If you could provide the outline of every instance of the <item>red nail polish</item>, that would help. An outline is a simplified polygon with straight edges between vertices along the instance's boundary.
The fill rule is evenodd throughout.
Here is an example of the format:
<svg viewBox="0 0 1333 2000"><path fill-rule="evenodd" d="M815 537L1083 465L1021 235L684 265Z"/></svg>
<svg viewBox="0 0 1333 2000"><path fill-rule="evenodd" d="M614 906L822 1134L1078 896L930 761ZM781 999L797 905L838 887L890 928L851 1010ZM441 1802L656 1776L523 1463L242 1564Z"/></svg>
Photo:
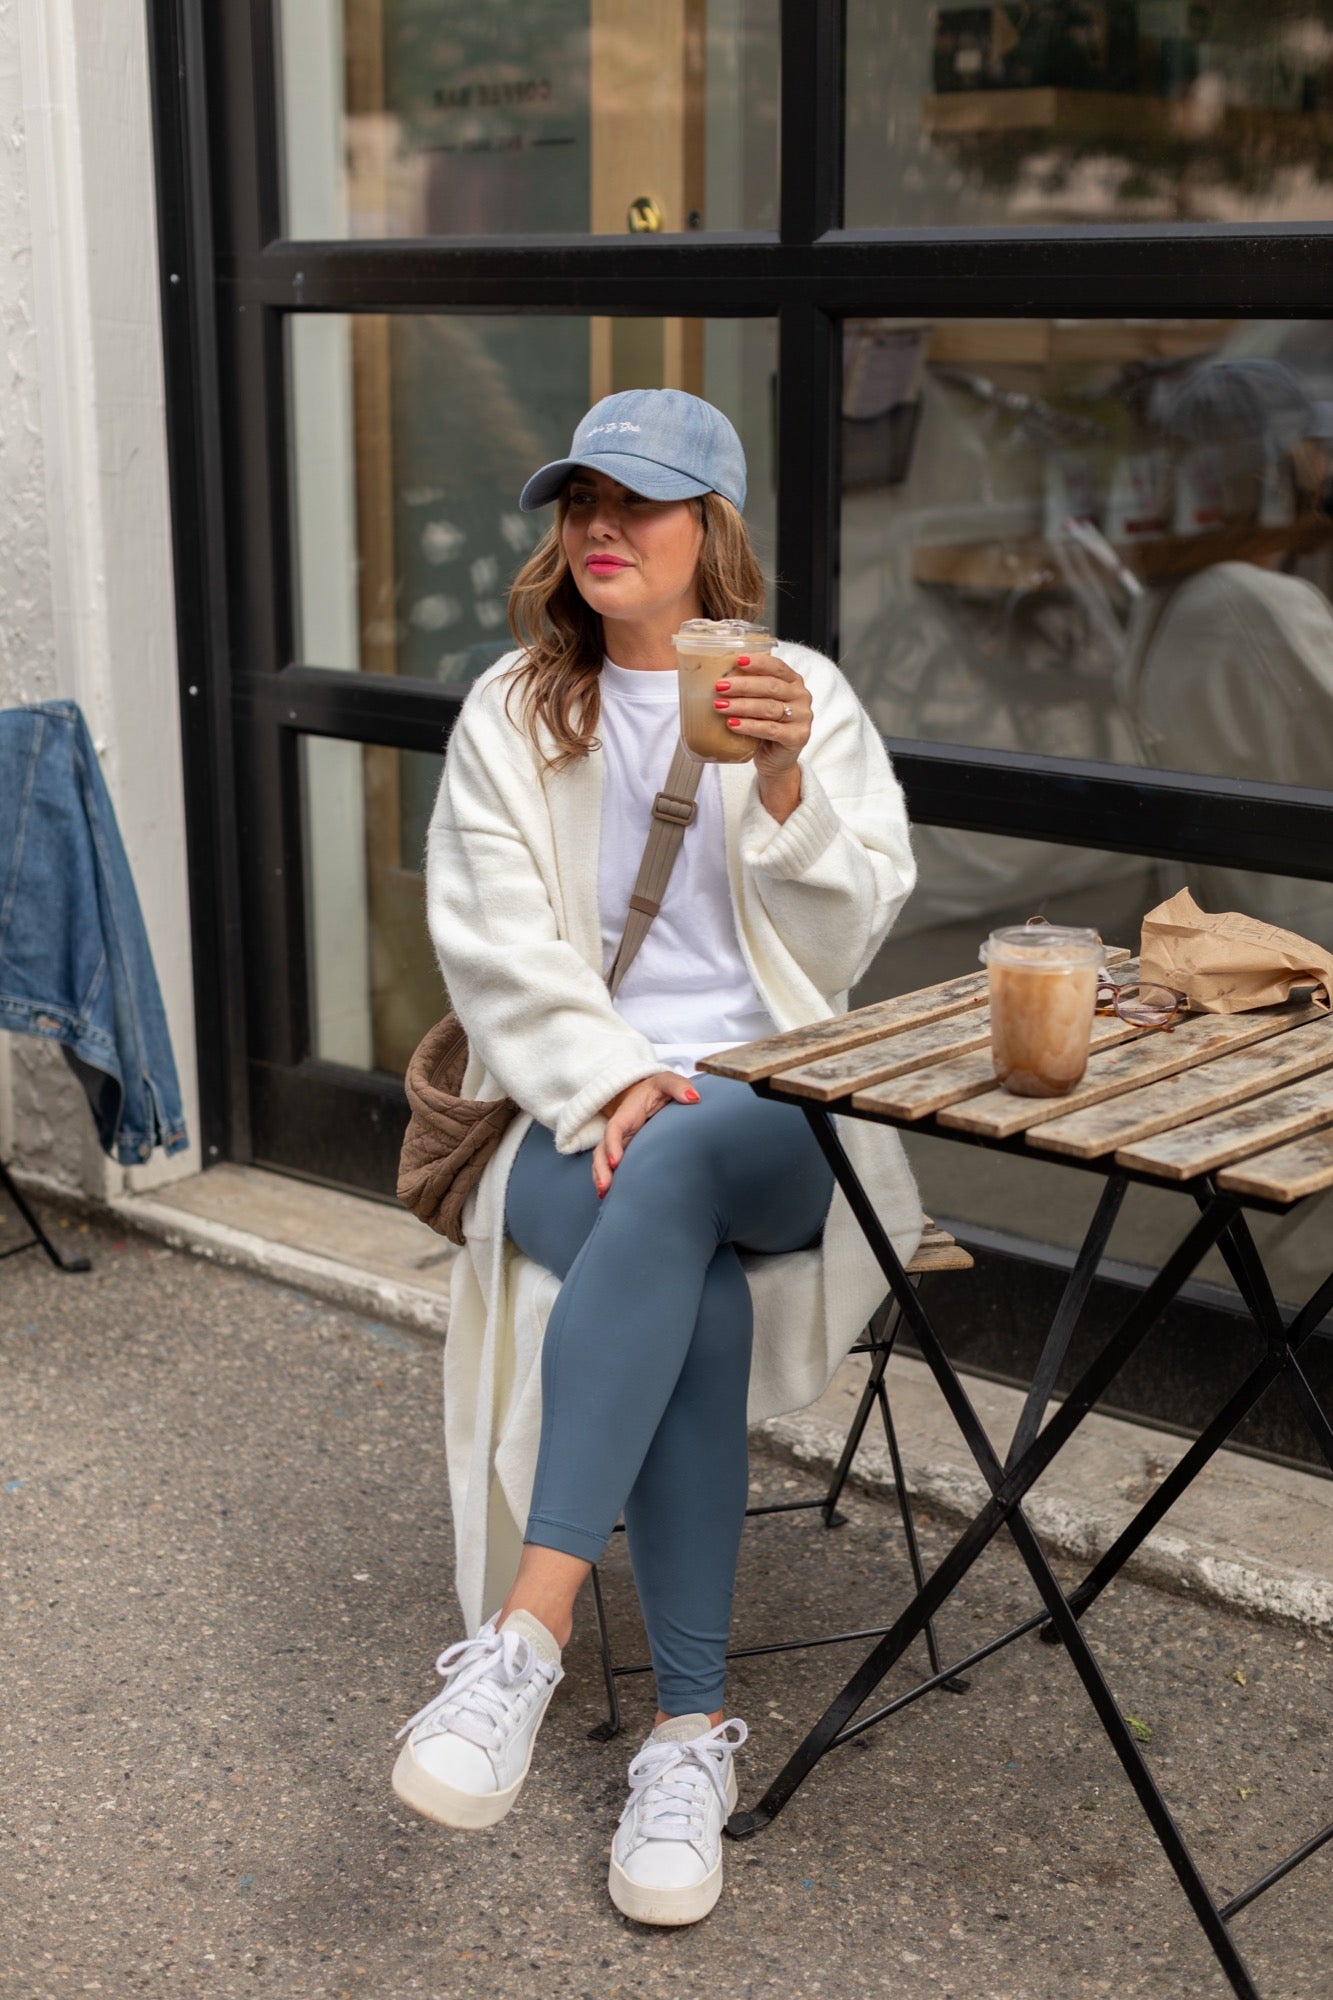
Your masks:
<svg viewBox="0 0 1333 2000"><path fill-rule="evenodd" d="M728 700L724 699L717 699L714 705L716 710L723 711L728 710L730 705Z"/></svg>
<svg viewBox="0 0 1333 2000"><path fill-rule="evenodd" d="M730 692L731 684L729 680L720 680L715 683L715 692L723 694Z"/></svg>
<svg viewBox="0 0 1333 2000"><path fill-rule="evenodd" d="M687 1101L693 1103L697 1103L701 1101L699 1093L692 1089L687 1092Z"/></svg>
<svg viewBox="0 0 1333 2000"><path fill-rule="evenodd" d="M736 667L744 667L750 665L750 660L749 656L738 656L736 663Z"/></svg>
<svg viewBox="0 0 1333 2000"><path fill-rule="evenodd" d="M727 726L734 729L739 726L739 719L733 716L728 715L726 718Z"/></svg>

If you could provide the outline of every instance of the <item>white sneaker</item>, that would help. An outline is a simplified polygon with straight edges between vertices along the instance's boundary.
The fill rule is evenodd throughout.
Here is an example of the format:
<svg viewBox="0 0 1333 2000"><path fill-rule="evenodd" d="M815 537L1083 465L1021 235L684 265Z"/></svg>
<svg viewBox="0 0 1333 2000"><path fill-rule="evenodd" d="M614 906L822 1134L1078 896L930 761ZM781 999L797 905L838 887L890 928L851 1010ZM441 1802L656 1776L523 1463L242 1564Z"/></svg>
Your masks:
<svg viewBox="0 0 1333 2000"><path fill-rule="evenodd" d="M732 1753L747 1739L747 1724L735 1718L713 1727L704 1713L670 1719L656 1727L629 1768L630 1795L613 1842L608 1885L612 1901L623 1914L641 1923L664 1926L690 1924L708 1915L722 1890L722 1826L738 1800Z"/></svg>
<svg viewBox="0 0 1333 2000"><path fill-rule="evenodd" d="M493 1617L474 1638L445 1649L435 1663L444 1688L397 1733L408 1738L397 1758L392 1777L393 1790L403 1802L430 1819L450 1827L470 1829L492 1825L502 1819L516 1800L530 1766L534 1741L553 1690L563 1676L558 1645L543 1625L528 1613L518 1609L498 1631Z"/></svg>

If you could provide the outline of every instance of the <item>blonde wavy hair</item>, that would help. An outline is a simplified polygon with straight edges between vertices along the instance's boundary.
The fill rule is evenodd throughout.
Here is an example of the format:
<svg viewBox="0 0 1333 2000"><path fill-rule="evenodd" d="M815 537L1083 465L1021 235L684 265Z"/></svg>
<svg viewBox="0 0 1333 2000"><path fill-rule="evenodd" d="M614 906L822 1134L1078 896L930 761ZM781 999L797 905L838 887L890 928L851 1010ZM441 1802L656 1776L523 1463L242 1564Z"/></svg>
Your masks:
<svg viewBox="0 0 1333 2000"><path fill-rule="evenodd" d="M509 624L525 656L514 668L510 694L522 691L524 723L536 737L539 724L544 726L556 748L545 758L549 769L559 771L597 747L596 731L600 712L600 671L605 652L601 619L580 595L565 555L562 532L569 503L563 493L557 498L554 524L519 571L509 596ZM712 619L755 618L765 602L762 575L744 521L734 504L711 491L696 502L705 534L697 574L703 616Z"/></svg>

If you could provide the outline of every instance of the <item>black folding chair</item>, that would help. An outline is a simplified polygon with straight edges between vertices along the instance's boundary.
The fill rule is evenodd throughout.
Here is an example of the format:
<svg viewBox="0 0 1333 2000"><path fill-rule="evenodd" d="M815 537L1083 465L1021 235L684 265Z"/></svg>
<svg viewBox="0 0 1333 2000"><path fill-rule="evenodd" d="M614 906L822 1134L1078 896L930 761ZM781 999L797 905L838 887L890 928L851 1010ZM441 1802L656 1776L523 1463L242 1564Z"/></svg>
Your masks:
<svg viewBox="0 0 1333 2000"><path fill-rule="evenodd" d="M826 1531L843 1525L847 1517L839 1511L839 1502L873 1411L879 1410L890 1460L907 1553L917 1592L925 1584L915 1522L884 1376L902 1323L902 1311L890 1294L877 1311L851 1353L870 1357L869 1372L840 1456L824 1493L801 1500L756 1505L747 1509L747 1518L818 1510ZM588 1732L593 1741L610 1741L622 1727L617 1682L619 1678L652 1672L651 1661L617 1664L612 1653L601 1575L595 1564L592 1571L593 1594L609 1714ZM927 1219L919 1248L906 1269L917 1285L928 1272L971 1270L974 1258L947 1232ZM891 1627L875 1626L736 1648L728 1652L729 1661L881 1637ZM942 1672L933 1623L927 1620L924 1630L932 1677ZM952 1692L963 1693L968 1683L955 1675L941 1683Z"/></svg>
<svg viewBox="0 0 1333 2000"><path fill-rule="evenodd" d="M27 1239L0 1251L0 1261L29 1249L41 1247L56 1268L68 1272L87 1272L93 1267L86 1256L64 1254L58 1249L18 1187L4 1163L0 1161L0 1189L13 1205L30 1232Z"/></svg>

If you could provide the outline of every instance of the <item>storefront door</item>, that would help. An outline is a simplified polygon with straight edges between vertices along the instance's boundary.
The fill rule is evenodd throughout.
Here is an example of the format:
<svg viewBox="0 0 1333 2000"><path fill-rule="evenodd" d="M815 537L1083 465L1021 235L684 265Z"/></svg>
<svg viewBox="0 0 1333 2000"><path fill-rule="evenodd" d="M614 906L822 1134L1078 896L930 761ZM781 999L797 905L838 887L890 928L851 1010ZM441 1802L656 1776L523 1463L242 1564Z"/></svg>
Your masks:
<svg viewBox="0 0 1333 2000"><path fill-rule="evenodd" d="M465 9L450 0L255 0L245 9L153 0L166 310L208 1150L386 1196L393 1190L406 1054L447 1002L424 926L422 846L445 739L469 684L507 645L507 586L543 525L515 505L527 472L563 452L581 410L612 387L679 384L728 409L750 456L749 518L771 578L770 619L780 634L833 651L890 743L917 827L921 885L859 997L962 970L990 925L1044 909L1132 945L1145 907L1177 885L1333 941L1333 337L1327 317L1333 220L1333 47L1318 0L1274 13L1172 1L936 9L919 0L592 0ZM1082 1225L1061 1213L1039 1163L1003 1186L943 1180L924 1146L914 1156L929 1204L977 1237L1059 1262ZM1133 1217L1145 1263L1173 1220ZM1306 1252L1288 1244L1295 1296Z"/></svg>

